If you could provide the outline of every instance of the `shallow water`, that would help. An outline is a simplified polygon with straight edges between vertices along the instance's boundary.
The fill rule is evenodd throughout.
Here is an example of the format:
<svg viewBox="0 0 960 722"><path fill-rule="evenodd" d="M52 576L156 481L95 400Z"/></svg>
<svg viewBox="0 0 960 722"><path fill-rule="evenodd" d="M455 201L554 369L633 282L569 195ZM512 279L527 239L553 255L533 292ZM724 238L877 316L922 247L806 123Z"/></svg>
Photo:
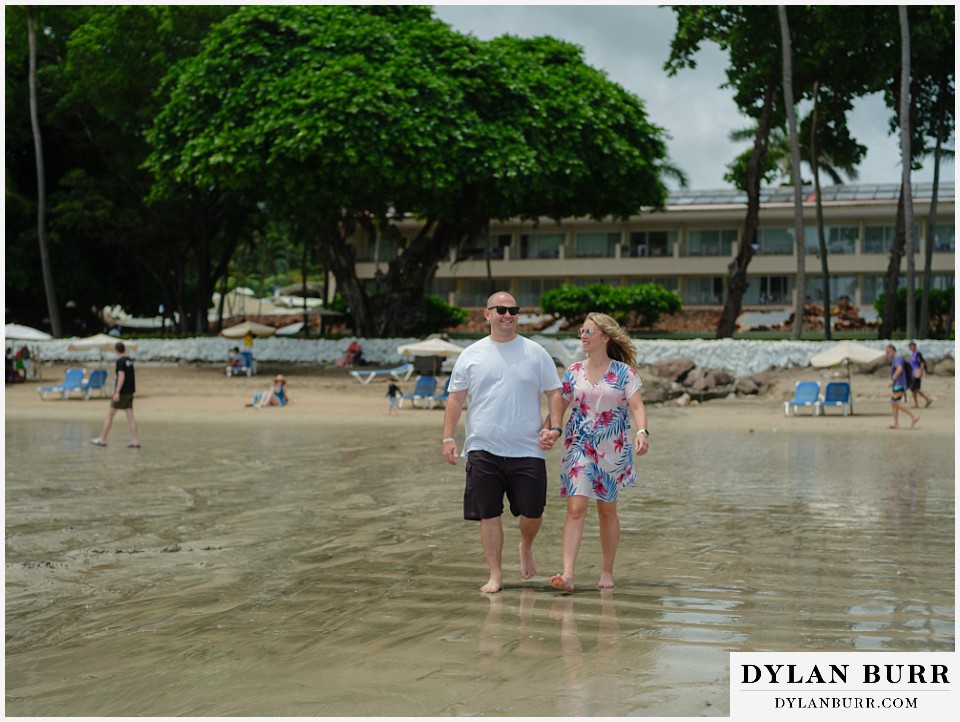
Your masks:
<svg viewBox="0 0 960 722"><path fill-rule="evenodd" d="M617 590L598 593L599 553L595 518L588 519L573 596L551 589L546 581L558 568L563 505L557 496L558 458L550 458L551 492L544 527L537 541L539 573L531 584L519 580L516 523L506 521L506 589L488 597L476 591L487 578L476 525L460 519L463 467L440 463L434 433L344 426L332 431L152 424L143 450L124 449L126 429L119 419L110 448L89 447L97 425L24 421L6 427L6 713L10 715L392 715L583 715L728 715L728 654L732 651L946 651L954 649L954 450L942 438L902 433L859 444L824 434L693 432L658 436L656 450L640 462L641 486L625 492L620 505L623 538L616 566Z"/></svg>

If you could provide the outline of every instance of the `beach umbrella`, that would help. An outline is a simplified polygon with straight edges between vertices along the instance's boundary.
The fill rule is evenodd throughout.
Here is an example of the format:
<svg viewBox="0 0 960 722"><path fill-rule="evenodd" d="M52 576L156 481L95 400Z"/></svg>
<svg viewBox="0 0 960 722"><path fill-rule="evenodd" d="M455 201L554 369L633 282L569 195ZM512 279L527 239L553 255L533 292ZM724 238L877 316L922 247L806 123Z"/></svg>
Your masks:
<svg viewBox="0 0 960 722"><path fill-rule="evenodd" d="M269 337L275 335L276 328L267 325L249 321L245 321L241 323L222 330L221 335L228 338L244 338L249 334L255 337Z"/></svg>
<svg viewBox="0 0 960 722"><path fill-rule="evenodd" d="M13 323L5 324L4 339L32 341L49 340L53 338L50 334L44 332L38 329Z"/></svg>
<svg viewBox="0 0 960 722"><path fill-rule="evenodd" d="M464 348L445 340L438 338L433 338L399 346L397 350L401 355L412 356L438 356L447 357L453 355L457 355L463 352Z"/></svg>
<svg viewBox="0 0 960 722"><path fill-rule="evenodd" d="M116 342L123 342L128 350L133 350L137 348L137 344L116 336L100 333L89 337L72 339L67 350L77 351L98 350L102 352L114 350Z"/></svg>
<svg viewBox="0 0 960 722"><path fill-rule="evenodd" d="M282 336L293 336L301 332L305 324L302 322L296 322L282 327L276 330L276 334Z"/></svg>
<svg viewBox="0 0 960 722"><path fill-rule="evenodd" d="M429 338L420 341L399 346L397 351L402 355L417 357L424 357L432 359L433 375L438 373L438 357L447 357L457 355L463 352L464 348L440 338Z"/></svg>
<svg viewBox="0 0 960 722"><path fill-rule="evenodd" d="M885 356L884 351L851 341L843 341L811 357L810 365L819 368L826 368L842 364L846 368L848 385L851 381L850 362L865 364L876 362ZM850 410L853 414L853 397L851 384Z"/></svg>
<svg viewBox="0 0 960 722"><path fill-rule="evenodd" d="M862 344L850 341L843 341L811 357L810 364L815 367L829 367L841 364L847 364L851 362L865 364L877 361L884 357L885 352Z"/></svg>
<svg viewBox="0 0 960 722"><path fill-rule="evenodd" d="M136 349L138 344L126 340L116 336L112 336L107 334L100 333L89 337L72 339L67 350L76 351L82 351L97 350L100 352L99 356L101 367L103 363L103 356L104 352L114 351L116 342L123 342L128 352Z"/></svg>

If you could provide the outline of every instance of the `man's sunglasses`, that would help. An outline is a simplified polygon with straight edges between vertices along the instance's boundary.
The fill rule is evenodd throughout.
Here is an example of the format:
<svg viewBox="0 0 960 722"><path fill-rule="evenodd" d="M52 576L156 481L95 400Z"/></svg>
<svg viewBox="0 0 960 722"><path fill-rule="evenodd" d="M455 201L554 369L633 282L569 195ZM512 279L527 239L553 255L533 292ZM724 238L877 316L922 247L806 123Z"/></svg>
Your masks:
<svg viewBox="0 0 960 722"><path fill-rule="evenodd" d="M508 313L513 316L518 315L520 308L519 306L503 306L499 306L487 307L487 310L496 310L499 315L503 315Z"/></svg>

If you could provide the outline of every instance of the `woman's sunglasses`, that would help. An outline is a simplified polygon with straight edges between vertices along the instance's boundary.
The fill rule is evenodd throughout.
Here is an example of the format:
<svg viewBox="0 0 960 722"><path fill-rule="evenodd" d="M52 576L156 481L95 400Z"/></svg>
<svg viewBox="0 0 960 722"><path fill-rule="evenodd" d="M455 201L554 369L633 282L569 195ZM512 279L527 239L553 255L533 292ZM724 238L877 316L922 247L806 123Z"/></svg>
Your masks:
<svg viewBox="0 0 960 722"><path fill-rule="evenodd" d="M592 328L580 328L577 333L579 337L588 336L593 336L596 332L596 330Z"/></svg>
<svg viewBox="0 0 960 722"><path fill-rule="evenodd" d="M518 315L520 309L519 306L495 306L493 307L487 307L487 310L496 310L499 315L503 315L508 313L513 316Z"/></svg>

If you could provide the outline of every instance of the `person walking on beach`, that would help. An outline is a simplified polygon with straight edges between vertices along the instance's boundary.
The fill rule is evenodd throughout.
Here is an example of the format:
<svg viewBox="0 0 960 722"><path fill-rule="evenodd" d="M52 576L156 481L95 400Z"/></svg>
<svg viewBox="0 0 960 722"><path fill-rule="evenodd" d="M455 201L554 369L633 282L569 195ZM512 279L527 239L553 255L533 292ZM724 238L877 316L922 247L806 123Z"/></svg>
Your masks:
<svg viewBox="0 0 960 722"><path fill-rule="evenodd" d="M387 415L399 415L398 402L402 392L398 385L391 379L387 379L388 386L386 395L388 399L388 410Z"/></svg>
<svg viewBox="0 0 960 722"><path fill-rule="evenodd" d="M919 416L910 411L905 402L907 389L909 382L907 377L906 362L896 351L892 344L887 346L885 350L887 359L891 364L890 381L888 385L891 387L891 397L890 401L893 415L893 422L888 428L899 429L898 417L900 409L911 418L911 428L915 427L919 420Z"/></svg>
<svg viewBox="0 0 960 722"><path fill-rule="evenodd" d="M633 454L645 455L649 447L646 412L641 395L643 385L637 372L635 347L623 328L610 315L589 313L579 332L586 360L572 364L562 378L563 409L573 408L565 429L561 467L560 495L567 500L567 512L562 535L562 571L551 578L551 586L571 593L574 589L574 573L589 500L595 500L598 513L602 560L599 589L614 589L613 567L620 540L620 526L617 509L620 488L637 485ZM633 416L637 430L631 445L628 412Z"/></svg>
<svg viewBox="0 0 960 722"><path fill-rule="evenodd" d="M542 346L519 335L516 328L520 309L513 296L506 292L496 292L488 300L483 315L490 327L490 334L467 348L459 356L450 378L443 425L442 456L450 465L455 465L458 451L454 435L466 398L470 399L465 425L465 438L462 455L466 457L466 478L464 498L464 519L480 521L480 536L490 575L480 592L497 593L503 588L502 557L504 537L502 524L503 498L506 493L512 515L519 517L521 578L531 580L537 571L532 545L541 525L546 500L547 478L544 451L552 449L561 432L562 402L559 379L554 361ZM544 425L541 415L541 393L547 397L548 417Z"/></svg>
<svg viewBox="0 0 960 722"><path fill-rule="evenodd" d="M925 400L925 408L930 406L934 400L921 390L921 380L926 374L926 365L924 357L919 351L915 342L909 343L910 356L906 361L910 364L912 371L912 380L910 390L912 394L913 401L912 408L919 408L918 396L922 396Z"/></svg>
<svg viewBox="0 0 960 722"><path fill-rule="evenodd" d="M106 441L112 425L114 417L118 410L124 410L129 423L131 432L131 440L127 447L132 448L139 448L138 431L133 409L133 398L136 390L134 368L133 362L126 354L125 343L117 342L114 348L118 356L115 367L116 375L116 382L114 392L101 434L90 441L94 446L107 446Z"/></svg>

